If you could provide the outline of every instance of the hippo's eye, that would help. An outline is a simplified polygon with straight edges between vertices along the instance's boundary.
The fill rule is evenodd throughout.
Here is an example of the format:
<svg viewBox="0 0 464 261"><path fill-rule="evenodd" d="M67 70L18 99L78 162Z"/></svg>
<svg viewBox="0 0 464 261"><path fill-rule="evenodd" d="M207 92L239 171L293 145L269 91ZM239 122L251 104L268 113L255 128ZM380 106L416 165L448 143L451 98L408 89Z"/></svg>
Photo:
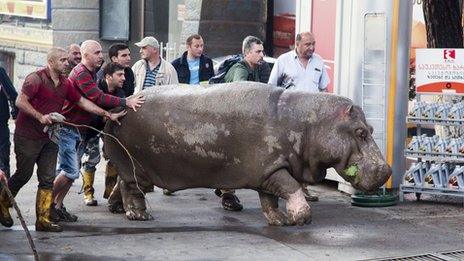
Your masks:
<svg viewBox="0 0 464 261"><path fill-rule="evenodd" d="M366 139L367 135L367 131L365 129L361 128L357 129L356 130L356 136L362 139Z"/></svg>

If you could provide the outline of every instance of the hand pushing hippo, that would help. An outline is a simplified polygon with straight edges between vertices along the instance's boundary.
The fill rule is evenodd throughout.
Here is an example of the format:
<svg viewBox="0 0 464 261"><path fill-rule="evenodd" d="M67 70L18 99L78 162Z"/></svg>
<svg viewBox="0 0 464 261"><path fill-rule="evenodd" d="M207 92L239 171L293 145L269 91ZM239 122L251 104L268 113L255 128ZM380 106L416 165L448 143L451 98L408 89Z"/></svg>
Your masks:
<svg viewBox="0 0 464 261"><path fill-rule="evenodd" d="M131 161L125 150L111 138L105 137L105 151L120 172L120 181L113 192L110 201L117 201L120 196L128 219L135 220L153 219L146 209L144 194L140 191L154 185L174 191L191 188L252 189L258 191L263 213L270 225L302 225L311 222L311 211L299 183L314 184L324 179L327 168L333 167L340 175L357 189L364 191L374 191L389 178L391 171L372 137L372 128L367 124L362 110L349 99L330 94L314 94L287 90L255 82L236 82L205 87L180 85L160 86L145 91L146 103L136 112L128 112L120 126L108 121L105 130L118 138L134 158L135 176ZM278 198L286 199L286 214L278 209Z"/></svg>

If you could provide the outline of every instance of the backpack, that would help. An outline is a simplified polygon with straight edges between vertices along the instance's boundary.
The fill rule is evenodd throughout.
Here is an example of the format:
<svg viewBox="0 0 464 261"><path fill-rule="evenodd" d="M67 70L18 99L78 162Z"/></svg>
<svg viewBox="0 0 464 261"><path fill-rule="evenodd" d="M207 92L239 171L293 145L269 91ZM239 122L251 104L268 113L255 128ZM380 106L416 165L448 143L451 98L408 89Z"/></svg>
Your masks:
<svg viewBox="0 0 464 261"><path fill-rule="evenodd" d="M226 82L224 80L225 76L231 67L238 62L242 60L242 55L232 55L221 63L219 67L217 75L216 75L209 79L209 84L213 84L222 83Z"/></svg>

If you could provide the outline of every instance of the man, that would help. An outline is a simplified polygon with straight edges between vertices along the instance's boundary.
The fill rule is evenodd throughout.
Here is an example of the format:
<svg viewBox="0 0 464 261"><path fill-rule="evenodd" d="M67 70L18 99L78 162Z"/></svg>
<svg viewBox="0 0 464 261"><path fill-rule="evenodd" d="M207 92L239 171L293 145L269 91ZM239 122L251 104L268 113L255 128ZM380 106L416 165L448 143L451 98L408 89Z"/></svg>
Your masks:
<svg viewBox="0 0 464 261"><path fill-rule="evenodd" d="M16 119L18 111L15 105L15 101L18 95L13 85L4 68L0 67L0 170L2 170L7 177L10 177L10 145L10 131L8 125L8 121L10 117L10 105L11 107L11 118Z"/></svg>
<svg viewBox="0 0 464 261"><path fill-rule="evenodd" d="M314 54L316 41L312 33L308 32L304 32L297 34L296 39L295 49L286 53L281 55L276 61L270 75L269 84L279 86L286 85L283 87L310 92L325 92L330 81L325 67L324 62L320 56L315 53ZM314 195L310 195L307 189L307 185L303 184L303 191L305 192L307 201L317 201L318 197Z"/></svg>
<svg viewBox="0 0 464 261"><path fill-rule="evenodd" d="M91 130L91 135L87 135L86 141L85 155L87 155L87 159L83 163L84 172L83 176L88 178L83 180L84 200L84 204L88 206L97 206L98 204L94 197L94 191L93 184L96 166L101 160L99 141L100 143L99 135L97 135ZM125 96L117 96L121 98L131 96L134 92L134 75L130 67L131 59L129 47L123 43L116 43L111 45L108 51L108 55L112 63L118 64L124 68L124 78L122 88ZM105 170L105 187L104 198L108 198L117 177L117 172L114 166L109 161ZM99 82L103 83L105 82L104 67L97 72L97 78ZM100 83L99 88L101 89Z"/></svg>
<svg viewBox="0 0 464 261"><path fill-rule="evenodd" d="M75 179L79 178L80 172L80 161L84 151L85 143L81 142L81 133L83 137L88 129L84 128L77 128L66 125L60 129L58 144L59 148L58 156L59 158L58 175L55 180L53 188L54 206L52 209L53 219L68 222L73 222L77 221L77 216L70 214L63 205L63 201ZM144 101L143 96L138 95L128 99L123 99L105 94L98 88L96 81L96 71L103 61L102 49L100 44L96 41L92 40L86 40L81 44L82 61L71 72L69 79L74 88L78 90L82 96L99 105L109 108L114 108L119 106L132 108L135 111ZM82 110L74 104L66 101L63 108L63 114L69 123L81 125L90 125L93 115ZM88 177L84 176L83 179L91 179L94 177Z"/></svg>
<svg viewBox="0 0 464 261"><path fill-rule="evenodd" d="M100 152L100 137L99 133L93 130L89 130L84 138L84 142L86 143L85 153L88 155L88 159L83 163L84 172L83 173L83 178L84 204L88 206L96 206L98 203L94 196L94 189L93 185L96 168L101 159ZM126 67L118 63L112 62L103 66L102 70L104 79L98 81L98 88L103 91L103 93L115 96L121 98L125 98L126 96L123 86L126 81L125 76ZM107 199L112 191L117 179L117 173L116 169L112 163L108 162L105 172L105 189L103 197ZM91 124L95 129L103 130L104 126L104 120L100 117L94 117Z"/></svg>
<svg viewBox="0 0 464 261"><path fill-rule="evenodd" d="M272 85L278 85L279 80L286 80L292 89L314 92L325 91L330 81L322 59L320 56L315 53L314 54L316 41L312 33L308 32L305 32L297 34L296 39L295 49L286 53L281 55L276 61L271 72L270 78L268 83Z"/></svg>
<svg viewBox="0 0 464 261"><path fill-rule="evenodd" d="M263 42L259 38L252 36L247 36L243 41L242 48L243 59L232 66L226 74L224 78L225 82L248 81L252 81L259 82L260 80L258 69L258 65L263 62L264 53ZM239 211L243 209L243 207L238 198L235 194L235 190L216 190L215 193L222 198L222 205L225 210L235 211Z"/></svg>
<svg viewBox="0 0 464 261"><path fill-rule="evenodd" d="M186 43L187 51L184 52L182 56L173 61L172 64L177 72L179 83L194 84L198 84L201 82L207 81L214 76L214 72L213 63L211 59L203 54L204 44L202 37L198 34L194 34L187 38Z"/></svg>
<svg viewBox="0 0 464 261"><path fill-rule="evenodd" d="M190 84L194 85L203 82L207 82L210 78L214 76L214 69L212 60L208 57L203 54L204 42L200 34L193 34L187 38L186 43L187 51L184 52L182 56L173 61L172 64L177 72L179 83ZM174 193L166 189L163 189L163 195L171 195Z"/></svg>
<svg viewBox="0 0 464 261"><path fill-rule="evenodd" d="M68 76L71 71L75 66L81 62L81 58L80 47L78 44L74 44L74 43L70 45L69 45L67 49L68 51L68 65L65 72L65 75Z"/></svg>
<svg viewBox="0 0 464 261"><path fill-rule="evenodd" d="M26 77L16 104L20 110L17 118L14 139L17 167L15 174L8 180L8 186L14 196L29 181L33 173L34 165L37 165L37 174L39 182L36 203L36 231L61 232L63 228L50 220L50 210L52 203L52 190L55 171L58 147L44 132L44 126L57 122L61 122L64 118L56 112L61 112L65 100L74 103L89 112L104 116L116 121L126 112L115 114L105 111L80 95L63 74L68 64L66 50L59 48L51 48L47 56L47 67L30 74ZM3 190L0 197L0 222L5 226L12 226L13 222L8 210L10 203Z"/></svg>
<svg viewBox="0 0 464 261"><path fill-rule="evenodd" d="M115 43L109 47L108 52L108 56L111 62L116 63L124 67L124 72L125 80L122 88L125 92L125 96L127 97L131 96L134 92L135 85L135 81L134 74L130 66L131 64L131 55L129 47L123 43ZM104 79L103 67L102 69L98 71L97 75L97 79L100 80Z"/></svg>
<svg viewBox="0 0 464 261"><path fill-rule="evenodd" d="M247 36L244 40L242 46L243 59L232 66L229 70L225 76L224 80L225 82L248 81L254 81L259 82L260 80L258 70L258 65L263 62L264 53L263 44L261 40L256 37L252 36Z"/></svg>
<svg viewBox="0 0 464 261"><path fill-rule="evenodd" d="M177 84L178 80L177 73L174 67L160 56L160 47L156 38L150 36L144 38L139 42L134 45L140 47L140 54L142 59L136 62L132 67L135 77L135 89L134 93L138 93L144 89L152 87L156 85L162 85Z"/></svg>

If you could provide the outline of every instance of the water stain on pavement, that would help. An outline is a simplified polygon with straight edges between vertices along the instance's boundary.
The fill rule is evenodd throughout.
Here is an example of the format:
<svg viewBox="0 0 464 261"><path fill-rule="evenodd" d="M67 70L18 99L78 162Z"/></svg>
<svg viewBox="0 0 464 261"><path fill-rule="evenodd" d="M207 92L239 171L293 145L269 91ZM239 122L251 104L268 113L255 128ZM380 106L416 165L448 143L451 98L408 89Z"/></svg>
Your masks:
<svg viewBox="0 0 464 261"><path fill-rule="evenodd" d="M88 234L92 236L99 235L105 236L116 235L129 235L155 233L171 233L206 232L232 232L256 235L268 238L282 243L297 244L307 244L312 241L311 238L311 230L302 229L305 227L277 227L267 226L263 227L257 226L235 225L219 226L186 226L164 227L100 227L85 225L77 225L65 224L65 231L73 231ZM236 219L231 217L229 221L235 220ZM85 235L80 235L80 237L85 237ZM69 236L73 238L77 236Z"/></svg>

